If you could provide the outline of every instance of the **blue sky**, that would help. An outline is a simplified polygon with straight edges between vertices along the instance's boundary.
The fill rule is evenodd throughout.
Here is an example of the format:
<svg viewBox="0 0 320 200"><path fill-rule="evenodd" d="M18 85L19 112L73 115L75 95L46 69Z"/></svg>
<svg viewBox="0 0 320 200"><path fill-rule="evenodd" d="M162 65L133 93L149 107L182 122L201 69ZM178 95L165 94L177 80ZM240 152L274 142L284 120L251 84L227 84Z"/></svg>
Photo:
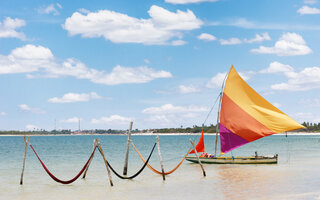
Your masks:
<svg viewBox="0 0 320 200"><path fill-rule="evenodd" d="M77 129L80 118L82 129L128 129L130 119L134 121L134 127L139 129L201 125L219 93L222 80L232 64L255 90L280 109L298 121L320 122L320 63L320 0L314 0L180 0L159 0L75 1L12 1L0 1L0 130L15 130L54 129L55 125L57 129ZM216 124L217 105L206 123Z"/></svg>

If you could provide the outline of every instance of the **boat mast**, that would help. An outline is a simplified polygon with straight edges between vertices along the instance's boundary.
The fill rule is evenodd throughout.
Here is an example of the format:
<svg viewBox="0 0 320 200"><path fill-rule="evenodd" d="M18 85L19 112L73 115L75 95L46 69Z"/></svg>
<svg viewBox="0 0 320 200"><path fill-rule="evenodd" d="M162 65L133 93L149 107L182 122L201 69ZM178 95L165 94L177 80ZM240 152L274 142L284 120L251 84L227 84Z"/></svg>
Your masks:
<svg viewBox="0 0 320 200"><path fill-rule="evenodd" d="M223 81L221 89L219 96L220 96L218 110L217 118L216 131L215 147L215 149L214 156L217 157L216 155L217 149L218 135L219 131L220 115L221 107L222 97L224 89L225 82L228 75L228 73L227 73Z"/></svg>
<svg viewBox="0 0 320 200"><path fill-rule="evenodd" d="M215 149L214 156L217 157L216 155L217 149L218 134L219 130L219 123L220 113L220 109L222 97L222 92L220 92L220 96L218 110L217 118L216 131L215 145Z"/></svg>

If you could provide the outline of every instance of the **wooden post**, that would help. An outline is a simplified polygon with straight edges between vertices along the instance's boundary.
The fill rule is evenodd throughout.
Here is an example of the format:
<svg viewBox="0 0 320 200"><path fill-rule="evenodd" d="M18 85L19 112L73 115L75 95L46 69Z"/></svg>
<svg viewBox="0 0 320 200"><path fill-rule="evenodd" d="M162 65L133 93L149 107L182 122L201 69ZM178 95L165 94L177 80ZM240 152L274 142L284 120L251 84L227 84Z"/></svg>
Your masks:
<svg viewBox="0 0 320 200"><path fill-rule="evenodd" d="M21 175L20 181L20 185L24 184L23 183L23 179L25 164L26 156L29 139L29 135L27 138L27 140L25 136L24 137L25 150L24 152L23 165Z"/></svg>
<svg viewBox="0 0 320 200"><path fill-rule="evenodd" d="M85 170L83 175L83 179L85 179L87 172L91 163L94 156L95 155L93 155L88 164ZM94 150L97 144L97 139L94 139L93 142L93 150Z"/></svg>
<svg viewBox="0 0 320 200"><path fill-rule="evenodd" d="M113 183L110 170L108 166L107 160L106 159L104 153L100 144L100 139L99 137L98 146L98 147L103 158L105 165L107 169L109 179L111 187L112 185L113 187Z"/></svg>
<svg viewBox="0 0 320 200"><path fill-rule="evenodd" d="M127 146L126 151L125 158L125 162L124 166L123 175L127 175L128 164L129 148L130 141L131 137L131 134L133 122L130 122L130 126L128 134Z"/></svg>
<svg viewBox="0 0 320 200"><path fill-rule="evenodd" d="M201 162L196 150L195 145L195 144L194 140L189 139L191 140L190 141L193 147L194 151L199 163L201 168L203 172L203 176L205 177L206 175L206 173Z"/></svg>
<svg viewBox="0 0 320 200"><path fill-rule="evenodd" d="M157 134L157 145L159 158L161 167L163 180L165 181L165 177L164 166L163 166L161 154L160 149L159 141L159 137Z"/></svg>

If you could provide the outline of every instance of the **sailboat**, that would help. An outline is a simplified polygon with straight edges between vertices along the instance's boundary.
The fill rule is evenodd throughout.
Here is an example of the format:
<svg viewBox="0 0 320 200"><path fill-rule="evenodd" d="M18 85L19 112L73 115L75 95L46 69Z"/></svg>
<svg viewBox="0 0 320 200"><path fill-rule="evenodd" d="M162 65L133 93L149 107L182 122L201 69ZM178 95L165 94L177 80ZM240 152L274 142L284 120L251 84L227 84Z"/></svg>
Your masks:
<svg viewBox="0 0 320 200"><path fill-rule="evenodd" d="M217 122L217 127L215 145L215 153L211 156L200 156L199 158L202 163L221 164L274 164L278 162L278 155L270 156L258 156L257 153L253 156L247 157L225 157L224 154L249 143L264 137L283 132L305 128L305 127L300 124L267 101L246 83L232 66L222 86L219 104ZM195 149L199 152L204 152L203 131L200 140ZM188 156L185 160L198 163L198 160L196 156ZM220 136L220 155L217 157L217 150L218 132Z"/></svg>

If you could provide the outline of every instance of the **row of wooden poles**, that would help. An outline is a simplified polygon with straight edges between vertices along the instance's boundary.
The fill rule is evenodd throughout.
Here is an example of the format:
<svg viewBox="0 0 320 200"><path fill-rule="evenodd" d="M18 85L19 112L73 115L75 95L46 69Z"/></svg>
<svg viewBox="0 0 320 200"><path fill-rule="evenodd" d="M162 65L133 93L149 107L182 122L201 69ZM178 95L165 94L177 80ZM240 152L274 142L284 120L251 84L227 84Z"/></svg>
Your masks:
<svg viewBox="0 0 320 200"><path fill-rule="evenodd" d="M110 170L107 161L106 157L102 149L101 145L100 138L98 139L94 139L93 144L93 149L98 148L103 158L107 171L111 187L112 185L113 187L113 183ZM126 148L125 161L124 165L123 174L125 177L127 174L128 169L129 149L129 145L131 141L131 135L133 122L130 122L130 126L128 134L128 138ZM24 142L25 148L23 160L22 173L21 171L20 185L24 184L23 183L23 178L25 166L26 157L28 144L29 142L29 135L28 137L24 136ZM163 179L165 182L165 174L164 167L160 150L159 140L159 136L157 136L156 139L158 154L160 162L161 170ZM190 139L190 142L197 158L199 164L203 173L204 178L206 175L206 173L196 150L195 141ZM86 168L83 174L83 179L85 178L93 157L89 160L89 163Z"/></svg>

